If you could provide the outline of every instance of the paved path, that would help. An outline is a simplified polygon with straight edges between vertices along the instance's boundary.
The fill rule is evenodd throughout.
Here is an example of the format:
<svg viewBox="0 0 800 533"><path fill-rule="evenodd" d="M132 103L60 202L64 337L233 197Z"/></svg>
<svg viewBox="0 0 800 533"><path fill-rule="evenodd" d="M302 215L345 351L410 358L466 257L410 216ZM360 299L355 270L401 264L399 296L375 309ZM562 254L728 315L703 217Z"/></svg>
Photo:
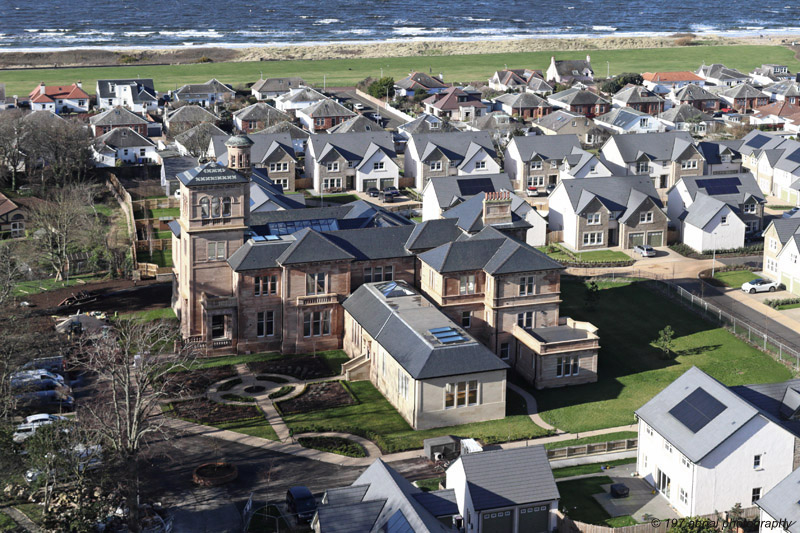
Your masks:
<svg viewBox="0 0 800 533"><path fill-rule="evenodd" d="M529 392L518 386L508 381L507 382L507 387L524 398L527 406L528 415L533 423L547 430L558 431L558 429L544 421L538 413L538 406L536 400Z"/></svg>
<svg viewBox="0 0 800 533"><path fill-rule="evenodd" d="M8 506L6 507L0 507L0 511L8 515L13 520L23 529L26 531L34 533L38 533L43 530L33 522L23 513L12 506Z"/></svg>

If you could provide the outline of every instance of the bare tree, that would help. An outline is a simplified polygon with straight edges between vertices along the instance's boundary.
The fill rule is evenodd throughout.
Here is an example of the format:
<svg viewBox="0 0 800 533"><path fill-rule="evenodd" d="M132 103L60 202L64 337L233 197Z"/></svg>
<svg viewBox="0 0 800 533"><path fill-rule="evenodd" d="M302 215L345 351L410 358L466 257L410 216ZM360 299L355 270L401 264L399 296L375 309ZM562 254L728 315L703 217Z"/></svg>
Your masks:
<svg viewBox="0 0 800 533"><path fill-rule="evenodd" d="M18 109L13 109L0 113L0 164L10 175L10 185L12 190L16 190L17 186L17 176L21 166L25 160L25 156L22 150L22 145L23 139L27 131L27 124L23 119L24 115L22 111Z"/></svg>
<svg viewBox="0 0 800 533"><path fill-rule="evenodd" d="M49 177L55 186L62 186L68 183L85 181L88 175L88 171L91 166L91 146L92 140L89 130L81 123L77 121L51 118L47 120L37 120L32 122L22 143L23 150L26 154L28 163L32 167L39 167L42 186L46 185ZM29 172L30 178L34 172Z"/></svg>
<svg viewBox="0 0 800 533"><path fill-rule="evenodd" d="M131 531L139 531L139 468L141 455L151 439L160 436L166 437L165 428L166 421L161 412L161 403L167 398L173 396L180 386L180 375L174 371L190 367L194 355L189 349L167 354L161 352L171 351L178 336L178 329L169 322L147 322L135 319L122 319L115 322L111 330L83 339L78 360L79 366L97 377L97 393L81 403L79 415L100 437L107 451L115 460L123 474L120 478L128 509L128 526Z"/></svg>
<svg viewBox="0 0 800 533"><path fill-rule="evenodd" d="M23 273L23 269L15 253L14 253L12 244L0 242L0 307L5 306L13 294L16 285Z"/></svg>

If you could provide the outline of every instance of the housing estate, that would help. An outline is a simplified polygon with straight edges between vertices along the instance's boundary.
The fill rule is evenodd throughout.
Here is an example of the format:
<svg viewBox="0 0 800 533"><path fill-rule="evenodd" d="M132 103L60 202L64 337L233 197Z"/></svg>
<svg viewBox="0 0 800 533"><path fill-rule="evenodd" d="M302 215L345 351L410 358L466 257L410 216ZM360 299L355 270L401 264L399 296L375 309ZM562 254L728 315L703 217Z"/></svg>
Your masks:
<svg viewBox="0 0 800 533"><path fill-rule="evenodd" d="M582 146L587 149L599 147L610 137L611 133L609 130L596 126L593 120L582 115L572 113L562 109L557 109L548 115L533 122L533 127L545 135L560 135L573 134L578 137Z"/></svg>
<svg viewBox="0 0 800 533"><path fill-rule="evenodd" d="M300 122L310 133L325 132L357 115L332 99L325 98L301 109L295 109L295 115Z"/></svg>
<svg viewBox="0 0 800 533"><path fill-rule="evenodd" d="M258 101L273 99L290 91L305 85L305 81L299 77L277 77L275 78L262 78L256 81L251 87L251 93Z"/></svg>
<svg viewBox="0 0 800 533"><path fill-rule="evenodd" d="M419 72L413 72L408 76L396 82L394 87L396 95L406 97L415 95L418 91L428 94L435 94L443 91L448 88L448 85L444 84L442 80L433 76Z"/></svg>
<svg viewBox="0 0 800 533"><path fill-rule="evenodd" d="M92 153L96 166L105 167L115 167L120 162L135 164L159 164L161 159L157 152L155 143L130 128L123 127L114 129L96 138L92 148Z"/></svg>
<svg viewBox="0 0 800 533"><path fill-rule="evenodd" d="M763 272L765 276L781 283L785 286L786 290L796 295L800 295L800 263L798 259L800 255L800 216L796 215L790 218L777 218L771 221L764 232Z"/></svg>
<svg viewBox="0 0 800 533"><path fill-rule="evenodd" d="M107 133L113 129L122 127L129 128L143 136L148 136L148 131L149 121L144 119L143 117L121 106L117 106L94 116L90 117L90 127L94 136L97 137L103 134Z"/></svg>
<svg viewBox="0 0 800 533"><path fill-rule="evenodd" d="M443 212L450 208L455 206L477 194L484 192L498 192L502 190L513 191L511 182L508 175L504 173L484 175L460 176L456 179L430 179L422 191L422 221L433 220L440 218Z"/></svg>
<svg viewBox="0 0 800 533"><path fill-rule="evenodd" d="M560 167L565 158L575 150L581 147L577 136L573 134L558 135L514 136L504 150L504 164L505 170L512 182L514 190L521 191L526 190L530 187L544 187L558 184Z"/></svg>
<svg viewBox="0 0 800 533"><path fill-rule="evenodd" d="M501 168L496 160L496 152L490 136L487 131L471 131L469 132L459 132L416 134L411 134L404 156L404 167L405 177L414 179L413 186L422 191L429 180L448 176L480 174L498 174Z"/></svg>
<svg viewBox="0 0 800 533"><path fill-rule="evenodd" d="M517 116L526 119L537 119L547 115L552 112L553 106L546 100L540 96L531 92L522 92L501 95L494 99L495 103L499 104L500 110L512 116Z"/></svg>
<svg viewBox="0 0 800 533"><path fill-rule="evenodd" d="M668 72L646 72L642 74L643 82L643 86L657 94L664 95L674 92L689 84L701 86L705 85L705 80L693 72L685 71L672 71Z"/></svg>
<svg viewBox="0 0 800 533"><path fill-rule="evenodd" d="M306 175L312 177L314 190L320 192L333 192L343 190L354 190L365 191L371 187L384 188L390 186L399 187L399 167L394 160L396 156L392 134L382 131L375 132L319 134L310 136L305 165Z"/></svg>
<svg viewBox="0 0 800 533"><path fill-rule="evenodd" d="M800 142L765 132L754 130L738 141L729 144L742 155L742 167L751 171L755 177L761 190L765 194L771 194L792 205L800 205Z"/></svg>
<svg viewBox="0 0 800 533"><path fill-rule="evenodd" d="M643 86L628 85L613 95L612 100L612 105L620 107L627 107L651 115L656 115L664 111L665 101L654 92Z"/></svg>
<svg viewBox="0 0 800 533"><path fill-rule="evenodd" d="M90 97L82 88L81 81L67 86L46 86L43 82L29 93L29 99L31 110L36 111L41 110L50 111L56 114L88 112L90 105Z"/></svg>
<svg viewBox="0 0 800 533"><path fill-rule="evenodd" d="M235 96L235 91L228 85L222 83L216 79L212 79L207 82L199 84L187 84L172 92L172 96L176 101L197 104L206 107L212 107L219 103L230 102Z"/></svg>
<svg viewBox="0 0 800 533"><path fill-rule="evenodd" d="M585 89L576 87L571 88L552 94L548 96L548 102L555 107L562 108L570 112L590 118L606 113L611 107L611 103L595 93Z"/></svg>
<svg viewBox="0 0 800 533"><path fill-rule="evenodd" d="M136 113L145 113L158 110L158 99L153 80L148 78L136 79L116 79L96 80L96 104L99 109L108 109L121 106Z"/></svg>
<svg viewBox="0 0 800 533"><path fill-rule="evenodd" d="M440 118L448 118L457 121L469 121L486 113L487 105L482 102L479 95L465 91L459 87L449 87L443 91L434 93L426 99L422 101L426 112Z"/></svg>
<svg viewBox="0 0 800 533"><path fill-rule="evenodd" d="M284 191L295 191L297 187L297 158L293 146L292 139L288 133L278 133L272 134L258 133L245 136L241 135L232 137L224 134L211 136L208 144L207 156L221 165L233 164L239 167L249 167L241 170L246 173L253 169L261 169L263 174L275 185L279 185ZM230 161L230 154L243 155L246 153L250 165L240 165L236 162ZM244 154L240 146L249 146ZM301 185L307 185L304 181Z"/></svg>
<svg viewBox="0 0 800 533"><path fill-rule="evenodd" d="M239 131L246 133L255 132L284 121L289 120L289 117L268 104L264 102L258 102L233 113L233 119L234 127Z"/></svg>

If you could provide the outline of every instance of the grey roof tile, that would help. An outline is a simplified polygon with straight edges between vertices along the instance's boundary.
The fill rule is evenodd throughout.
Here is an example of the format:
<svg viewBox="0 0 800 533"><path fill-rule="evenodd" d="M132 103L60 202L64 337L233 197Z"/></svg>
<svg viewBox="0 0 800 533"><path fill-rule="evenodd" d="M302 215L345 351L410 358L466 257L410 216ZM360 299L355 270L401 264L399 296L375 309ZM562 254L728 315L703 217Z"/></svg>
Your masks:
<svg viewBox="0 0 800 533"><path fill-rule="evenodd" d="M788 528L789 533L800 533L800 503L798 496L800 492L800 468L790 474L771 489L756 502L756 505L762 509L770 516L777 520L784 519L787 523L794 522Z"/></svg>

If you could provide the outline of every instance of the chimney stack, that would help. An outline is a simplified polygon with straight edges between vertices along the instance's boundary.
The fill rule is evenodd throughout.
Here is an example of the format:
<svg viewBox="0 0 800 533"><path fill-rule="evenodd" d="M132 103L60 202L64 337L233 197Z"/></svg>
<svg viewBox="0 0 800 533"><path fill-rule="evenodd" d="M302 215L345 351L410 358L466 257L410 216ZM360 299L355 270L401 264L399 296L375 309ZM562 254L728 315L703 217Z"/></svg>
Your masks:
<svg viewBox="0 0 800 533"><path fill-rule="evenodd" d="M586 57L586 62L589 63L591 62L590 56L588 53Z"/></svg>
<svg viewBox="0 0 800 533"><path fill-rule="evenodd" d="M511 206L512 202L511 192L504 190L494 192L486 192L483 201L483 209L482 218L485 226L489 225L510 224L512 220Z"/></svg>
<svg viewBox="0 0 800 533"><path fill-rule="evenodd" d="M82 81L80 80L78 80L76 84L76 85L78 88L82 88Z"/></svg>
<svg viewBox="0 0 800 533"><path fill-rule="evenodd" d="M46 91L45 83L42 81L40 84L39 89L39 93L40 95L44 95Z"/></svg>

